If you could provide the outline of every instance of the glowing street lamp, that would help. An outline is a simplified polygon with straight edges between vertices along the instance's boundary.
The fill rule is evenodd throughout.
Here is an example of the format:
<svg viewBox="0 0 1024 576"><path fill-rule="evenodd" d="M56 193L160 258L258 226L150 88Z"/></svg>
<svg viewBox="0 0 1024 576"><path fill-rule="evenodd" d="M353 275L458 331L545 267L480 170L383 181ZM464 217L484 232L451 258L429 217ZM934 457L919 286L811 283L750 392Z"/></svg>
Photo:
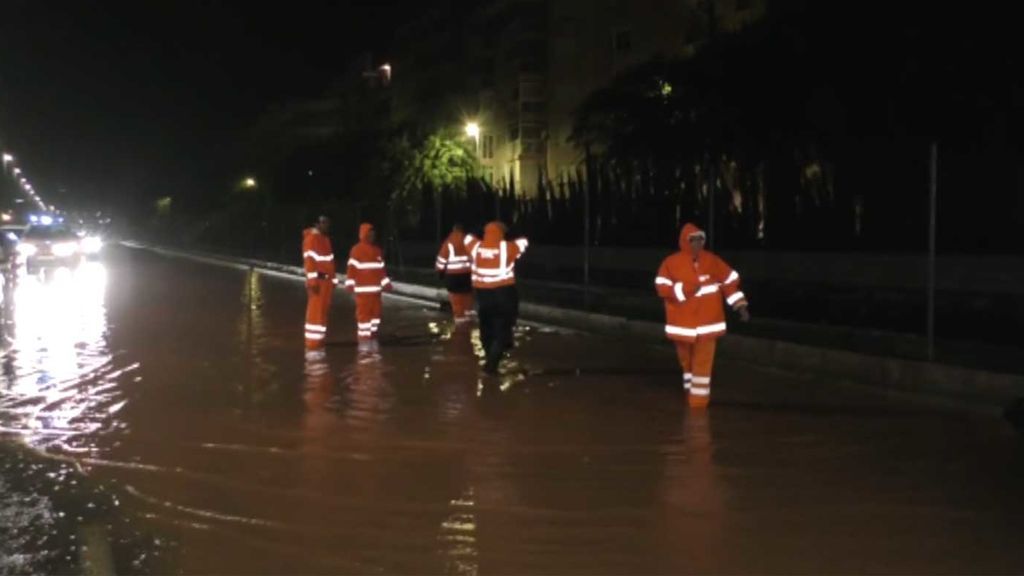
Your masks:
<svg viewBox="0 0 1024 576"><path fill-rule="evenodd" d="M5 167L8 163L13 162L14 158L11 154L7 153L3 153L3 154L2 160Z"/></svg>
<svg viewBox="0 0 1024 576"><path fill-rule="evenodd" d="M474 121L466 122L465 129L466 135L474 140L474 153L479 153L479 140L481 131L478 123Z"/></svg>
<svg viewBox="0 0 1024 576"><path fill-rule="evenodd" d="M13 169L13 173L15 176L19 176L21 173L22 172L20 168L16 167Z"/></svg>
<svg viewBox="0 0 1024 576"><path fill-rule="evenodd" d="M251 177L247 177L242 181L242 186L247 189L253 189L257 187L257 181Z"/></svg>

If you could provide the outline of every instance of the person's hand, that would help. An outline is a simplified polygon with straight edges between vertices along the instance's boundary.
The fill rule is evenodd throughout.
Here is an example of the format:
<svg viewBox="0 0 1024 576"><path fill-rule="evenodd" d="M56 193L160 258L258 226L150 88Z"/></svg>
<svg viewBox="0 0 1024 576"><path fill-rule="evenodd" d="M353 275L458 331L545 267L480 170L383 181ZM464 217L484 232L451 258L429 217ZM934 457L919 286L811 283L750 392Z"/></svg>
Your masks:
<svg viewBox="0 0 1024 576"><path fill-rule="evenodd" d="M751 318L748 307L747 305L743 305L736 310L742 322L749 322Z"/></svg>

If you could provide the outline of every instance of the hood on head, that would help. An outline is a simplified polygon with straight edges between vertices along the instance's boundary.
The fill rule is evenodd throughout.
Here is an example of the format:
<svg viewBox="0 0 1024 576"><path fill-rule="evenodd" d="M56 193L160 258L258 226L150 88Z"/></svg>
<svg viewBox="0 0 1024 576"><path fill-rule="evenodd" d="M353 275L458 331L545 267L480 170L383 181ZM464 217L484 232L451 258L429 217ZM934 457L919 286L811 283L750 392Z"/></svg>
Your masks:
<svg viewBox="0 0 1024 576"><path fill-rule="evenodd" d="M359 228L359 240L362 242L366 242L369 240L369 236L370 232L374 230L374 226L369 223L362 223Z"/></svg>
<svg viewBox="0 0 1024 576"><path fill-rule="evenodd" d="M505 225L499 221L492 221L485 226L484 233L484 242L499 242L505 238Z"/></svg>
<svg viewBox="0 0 1024 576"><path fill-rule="evenodd" d="M447 241L457 246L461 246L464 244L464 240L465 236L463 231L454 230L450 232Z"/></svg>
<svg viewBox="0 0 1024 576"><path fill-rule="evenodd" d="M682 228L679 239L679 245L681 250L688 253L690 250L689 238L694 235L697 234L707 237L702 229L692 223L686 223Z"/></svg>

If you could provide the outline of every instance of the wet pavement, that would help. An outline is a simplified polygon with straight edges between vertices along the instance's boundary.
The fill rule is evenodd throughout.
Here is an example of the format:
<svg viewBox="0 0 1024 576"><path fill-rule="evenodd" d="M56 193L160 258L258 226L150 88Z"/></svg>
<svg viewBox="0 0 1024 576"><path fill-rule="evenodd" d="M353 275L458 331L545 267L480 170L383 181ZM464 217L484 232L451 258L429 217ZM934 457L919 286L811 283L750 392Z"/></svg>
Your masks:
<svg viewBox="0 0 1024 576"><path fill-rule="evenodd" d="M433 307L394 299L386 301L380 348L362 351L356 346L353 307L343 291L335 299L327 350L320 356L303 352L304 287L294 279L156 256L143 251L111 247L102 261L42 278L22 278L5 293L5 347L0 384L0 572L91 572L105 562L120 572L265 573L1017 573L1024 571L1024 448L1019 437L1000 421L935 411L870 389L847 387L761 366L733 363L718 365L710 412L688 412L671 348L534 326L520 329L514 354L499 377L481 377L472 327L455 328Z"/></svg>

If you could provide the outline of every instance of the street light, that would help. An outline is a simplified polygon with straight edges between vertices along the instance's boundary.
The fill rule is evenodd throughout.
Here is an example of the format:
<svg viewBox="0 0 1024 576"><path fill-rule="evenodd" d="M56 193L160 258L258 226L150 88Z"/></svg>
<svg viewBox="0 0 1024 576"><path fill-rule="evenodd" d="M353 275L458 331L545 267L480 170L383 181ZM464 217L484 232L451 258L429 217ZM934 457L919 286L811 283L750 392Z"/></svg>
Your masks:
<svg viewBox="0 0 1024 576"><path fill-rule="evenodd" d="M478 123L474 121L468 121L465 126L465 131L466 135L474 140L474 153L479 155L479 149L480 127Z"/></svg>
<svg viewBox="0 0 1024 576"><path fill-rule="evenodd" d="M257 187L257 183L255 179L251 177L248 177L244 179L242 184L244 188L252 189Z"/></svg>
<svg viewBox="0 0 1024 576"><path fill-rule="evenodd" d="M21 173L22 172L20 168L16 167L13 169L13 173L15 176L19 176Z"/></svg>
<svg viewBox="0 0 1024 576"><path fill-rule="evenodd" d="M3 153L3 164L6 166L8 163L13 162L14 158L12 154L7 153Z"/></svg>

